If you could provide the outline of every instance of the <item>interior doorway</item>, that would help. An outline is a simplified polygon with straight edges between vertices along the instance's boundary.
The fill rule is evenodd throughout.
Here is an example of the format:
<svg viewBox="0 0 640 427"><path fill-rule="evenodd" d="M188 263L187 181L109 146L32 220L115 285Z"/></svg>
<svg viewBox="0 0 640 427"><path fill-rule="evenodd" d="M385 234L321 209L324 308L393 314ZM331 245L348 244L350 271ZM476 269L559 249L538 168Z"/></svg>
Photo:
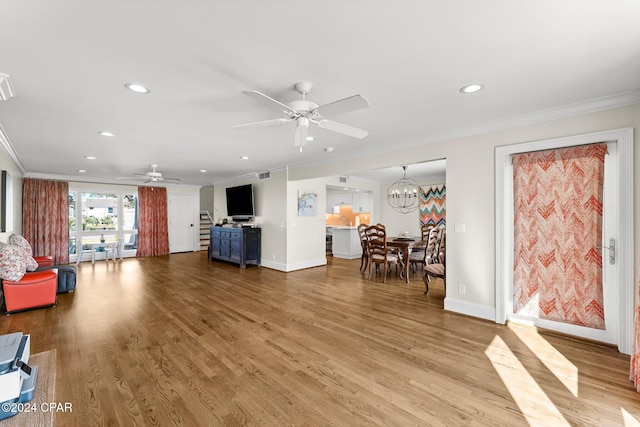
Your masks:
<svg viewBox="0 0 640 427"><path fill-rule="evenodd" d="M195 217L194 196L189 194L169 194L169 231L170 253L194 251L195 231L198 228L194 226L195 222Z"/></svg>

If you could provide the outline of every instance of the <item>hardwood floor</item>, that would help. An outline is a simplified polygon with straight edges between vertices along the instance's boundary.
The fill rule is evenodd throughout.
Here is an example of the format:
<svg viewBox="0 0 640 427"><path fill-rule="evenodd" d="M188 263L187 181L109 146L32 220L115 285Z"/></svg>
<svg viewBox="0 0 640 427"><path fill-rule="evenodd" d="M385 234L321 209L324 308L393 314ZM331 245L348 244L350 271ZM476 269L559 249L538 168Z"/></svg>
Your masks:
<svg viewBox="0 0 640 427"><path fill-rule="evenodd" d="M359 260L330 259L328 266L287 273L252 266L240 271L237 266L208 261L205 251L160 257L80 264L76 293L58 295L58 307L15 314L1 319L0 334L20 331L31 334L31 353L57 349L56 402L71 402L73 412L56 413L58 426L114 425L203 426L228 425L302 426L423 425L628 425L640 419L640 397L628 379L629 358L611 348L514 326L505 326L444 311L442 281L432 281L430 295L425 296L419 275L408 285L392 275L384 285L380 278L368 282L359 271Z"/></svg>

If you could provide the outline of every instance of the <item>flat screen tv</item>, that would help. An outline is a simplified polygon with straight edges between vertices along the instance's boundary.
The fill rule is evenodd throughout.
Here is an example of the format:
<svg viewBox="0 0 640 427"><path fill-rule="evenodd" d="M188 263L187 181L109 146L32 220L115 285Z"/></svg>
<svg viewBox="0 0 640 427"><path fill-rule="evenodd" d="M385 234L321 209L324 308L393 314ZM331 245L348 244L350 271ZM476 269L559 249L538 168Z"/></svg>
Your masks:
<svg viewBox="0 0 640 427"><path fill-rule="evenodd" d="M227 215L233 217L234 221L245 221L254 216L253 189L252 184L226 188L227 211Z"/></svg>

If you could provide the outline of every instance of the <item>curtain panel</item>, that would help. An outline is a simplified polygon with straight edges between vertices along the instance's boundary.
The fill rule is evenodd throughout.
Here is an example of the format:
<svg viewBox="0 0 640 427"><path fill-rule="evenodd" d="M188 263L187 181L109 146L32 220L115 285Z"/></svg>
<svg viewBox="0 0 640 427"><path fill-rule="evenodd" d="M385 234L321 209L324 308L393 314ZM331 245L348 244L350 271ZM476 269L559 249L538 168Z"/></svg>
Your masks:
<svg viewBox="0 0 640 427"><path fill-rule="evenodd" d="M602 284L602 255L595 247L602 244L602 224L604 169L604 158L607 152L606 143L581 146L513 155L514 191L514 312L543 319L600 329L604 329L603 289Z"/></svg>
<svg viewBox="0 0 640 427"><path fill-rule="evenodd" d="M138 225L138 245L136 255L139 257L156 256L165 255L170 254L168 232L168 212L167 193L166 188L141 186L138 189L139 216Z"/></svg>
<svg viewBox="0 0 640 427"><path fill-rule="evenodd" d="M23 179L23 234L32 247L35 256L52 256L54 265L69 263L69 189L68 182L27 178Z"/></svg>
<svg viewBox="0 0 640 427"><path fill-rule="evenodd" d="M640 392L640 314L640 256L637 262L639 268L638 271L638 283L636 289L635 319L630 366L630 379L634 384L638 392Z"/></svg>

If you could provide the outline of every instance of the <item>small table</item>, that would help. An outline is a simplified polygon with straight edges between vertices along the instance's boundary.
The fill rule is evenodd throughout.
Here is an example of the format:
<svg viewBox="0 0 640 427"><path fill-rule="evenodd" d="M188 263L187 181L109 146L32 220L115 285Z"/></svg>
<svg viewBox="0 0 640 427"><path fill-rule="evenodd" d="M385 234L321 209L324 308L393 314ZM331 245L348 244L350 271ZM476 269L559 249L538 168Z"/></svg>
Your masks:
<svg viewBox="0 0 640 427"><path fill-rule="evenodd" d="M81 261L83 257L86 252L90 252L92 264L95 264L95 255L98 248L104 248L106 256L104 259L108 261L111 256L114 262L116 261L116 254L121 252L119 249L119 242L105 242L103 243L86 243L81 245L81 247L90 246L90 249L86 250L82 249L78 256L76 263L77 266Z"/></svg>
<svg viewBox="0 0 640 427"><path fill-rule="evenodd" d="M411 252L413 248L423 248L427 246L427 241L423 240L419 237L414 238L392 237L388 237L387 240L387 247L396 248L403 252L403 256L405 261L404 270L405 279L406 283L409 283L409 260Z"/></svg>

